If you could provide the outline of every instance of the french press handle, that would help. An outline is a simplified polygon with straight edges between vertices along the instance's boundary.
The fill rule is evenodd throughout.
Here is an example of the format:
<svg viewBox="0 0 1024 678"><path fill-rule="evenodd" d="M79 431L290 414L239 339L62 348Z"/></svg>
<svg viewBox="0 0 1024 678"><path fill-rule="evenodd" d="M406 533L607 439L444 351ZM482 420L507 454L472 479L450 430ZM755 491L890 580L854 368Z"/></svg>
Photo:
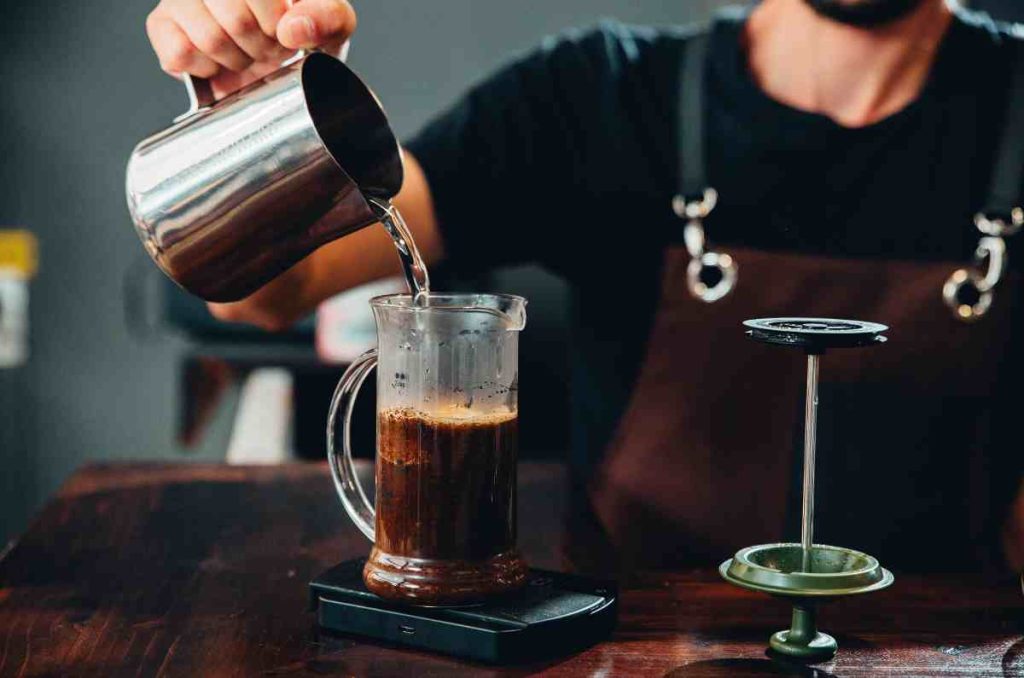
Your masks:
<svg viewBox="0 0 1024 678"><path fill-rule="evenodd" d="M211 83L208 79L195 76L186 72L181 75L189 102L189 109L185 112L174 118L174 122L179 122L209 108L216 102ZM302 49L296 52L281 63L282 68L303 59L311 51L320 51L319 49L309 50ZM338 57L342 62L346 61L351 41L345 41L340 48Z"/></svg>
<svg viewBox="0 0 1024 678"><path fill-rule="evenodd" d="M351 446L351 422L353 407L361 386L378 363L377 349L371 349L358 357L349 367L338 383L330 405L327 426L327 456L335 487L346 512L362 533L372 542L374 538L375 509L360 484L353 461ZM340 456L335 444L336 422L340 413L342 417L342 443Z"/></svg>

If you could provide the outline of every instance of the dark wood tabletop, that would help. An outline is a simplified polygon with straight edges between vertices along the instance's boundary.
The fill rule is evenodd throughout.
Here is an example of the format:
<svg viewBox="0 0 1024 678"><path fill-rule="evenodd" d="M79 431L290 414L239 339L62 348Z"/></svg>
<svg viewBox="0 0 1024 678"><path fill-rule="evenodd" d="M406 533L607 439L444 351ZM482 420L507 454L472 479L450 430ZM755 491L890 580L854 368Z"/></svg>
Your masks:
<svg viewBox="0 0 1024 678"><path fill-rule="evenodd" d="M378 676L733 676L756 675L837 676L1024 676L1023 597L1014 580L986 580L977 576L917 576L900 573L889 591L830 604L821 613L822 628L837 635L841 648L836 659L809 670L780 664L764 655L768 634L787 625L789 612L782 602L725 585L713 570L640 574L622 590L619 626L613 638L588 650L545 664L498 668L321 634L308 607L307 582L331 564L366 553L369 545L342 513L324 464L249 467L134 464L89 466L75 474L0 559L0 675L191 676L307 675ZM522 464L520 475L520 529L522 549L535 567L559 568L565 510L562 467L549 464Z"/></svg>

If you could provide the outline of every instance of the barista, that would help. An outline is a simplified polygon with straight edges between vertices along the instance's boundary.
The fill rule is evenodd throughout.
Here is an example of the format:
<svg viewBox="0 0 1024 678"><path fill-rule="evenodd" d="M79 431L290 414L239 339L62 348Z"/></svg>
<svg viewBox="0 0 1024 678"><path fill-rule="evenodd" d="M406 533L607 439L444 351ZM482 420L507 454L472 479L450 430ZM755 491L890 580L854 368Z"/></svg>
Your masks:
<svg viewBox="0 0 1024 678"><path fill-rule="evenodd" d="M856 545L894 566L957 569L1024 565L1024 500L1020 499L1020 416L1015 407L1024 342L1020 270L1006 266L991 298L977 287L995 253L972 265L981 238L973 215L988 208L1003 141L1018 38L986 17L935 0L764 0L751 9L720 15L706 33L605 23L552 38L476 86L405 145L406 181L396 201L428 263L447 259L466 269L534 261L562 275L572 288L572 468L589 499L597 525L622 561L650 567L716 563L742 546L798 536L802 356L749 342L739 327L746 317L791 315L863 318L893 326L884 350L837 352L822 372L817 531L828 542ZM344 0L304 0L288 9L285 0L162 0L146 24L164 70L211 77L222 94L273 68L287 50L340 42L355 30L355 13ZM245 301L210 307L217 318L282 329L336 292L396 272L395 250L382 229L366 229L324 247ZM987 221L1012 254L1016 202ZM1017 195L1024 161L1001 161L1003 195ZM702 248L692 219L687 239L687 199L707 241ZM686 113L695 98L702 114ZM950 288L952 272L966 270Z"/></svg>

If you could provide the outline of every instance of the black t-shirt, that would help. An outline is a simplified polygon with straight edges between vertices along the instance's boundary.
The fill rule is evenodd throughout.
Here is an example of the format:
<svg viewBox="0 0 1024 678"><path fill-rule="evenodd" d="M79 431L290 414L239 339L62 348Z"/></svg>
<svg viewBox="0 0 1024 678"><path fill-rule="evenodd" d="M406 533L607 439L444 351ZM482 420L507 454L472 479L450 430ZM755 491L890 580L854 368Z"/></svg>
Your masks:
<svg viewBox="0 0 1024 678"><path fill-rule="evenodd" d="M661 257L666 244L681 241L683 223L671 211L671 198L678 190L678 101L681 49L691 30L641 28L603 21L591 30L566 32L482 82L407 144L427 173L447 251L459 268L488 268L511 263L538 263L563 276L572 287L572 460L579 470L591 467L602 454L625 407L657 305ZM741 45L742 18L716 23L709 47L706 143L708 178L722 198L706 224L710 244L830 256L969 261L979 239L971 218L984 202L1008 89L1008 35L981 14L962 14L951 23L922 94L904 110L863 128L846 128L821 115L796 110L769 98L750 78Z"/></svg>

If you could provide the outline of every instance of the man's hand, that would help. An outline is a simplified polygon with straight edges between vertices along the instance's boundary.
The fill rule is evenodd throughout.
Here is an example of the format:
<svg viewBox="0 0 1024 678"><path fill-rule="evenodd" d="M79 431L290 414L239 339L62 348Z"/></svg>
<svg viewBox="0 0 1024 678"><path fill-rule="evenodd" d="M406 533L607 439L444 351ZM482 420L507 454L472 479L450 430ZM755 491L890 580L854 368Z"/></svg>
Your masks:
<svg viewBox="0 0 1024 678"><path fill-rule="evenodd" d="M210 79L216 96L222 96L278 68L281 61L298 49L320 47L336 50L352 34L356 26L356 13L347 0L303 0L294 4L289 0L162 0L146 19L147 33L163 70L175 76L185 73Z"/></svg>

